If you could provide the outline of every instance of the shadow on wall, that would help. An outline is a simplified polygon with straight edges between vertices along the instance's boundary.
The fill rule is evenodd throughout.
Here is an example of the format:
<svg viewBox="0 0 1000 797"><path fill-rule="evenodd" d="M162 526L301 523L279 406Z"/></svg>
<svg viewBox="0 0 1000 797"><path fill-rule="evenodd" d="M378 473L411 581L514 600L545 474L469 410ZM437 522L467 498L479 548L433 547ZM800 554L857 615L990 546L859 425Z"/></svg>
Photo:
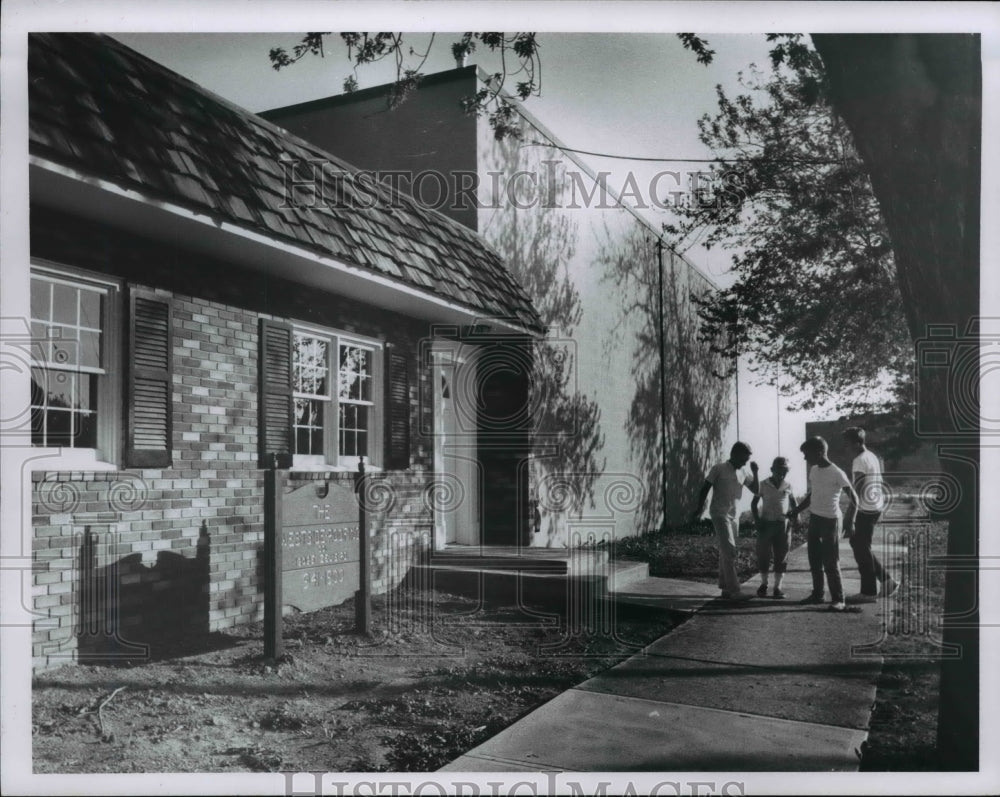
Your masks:
<svg viewBox="0 0 1000 797"><path fill-rule="evenodd" d="M534 303L543 323L553 332L535 345L529 405L533 414L533 470L530 480L529 544L536 546L563 546L557 516L540 510L535 488L547 476L556 475L572 496L566 511L578 511L585 503L593 506L594 481L602 474L606 460L600 454L604 444L598 405L576 386L573 333L580 322L582 311L579 293L569 276L568 266L576 251L578 228L563 209L568 180L555 178L550 184L551 195L520 207L513 201L501 202L482 231ZM519 173L546 174L554 161L543 162L545 149L525 149L513 136L492 143L487 155L487 168L510 177Z"/></svg>
<svg viewBox="0 0 1000 797"><path fill-rule="evenodd" d="M203 522L194 559L168 551L159 551L153 567L143 565L141 553L129 555L101 567L97 566L99 541L98 535L87 526L79 554L80 581L78 598L79 624L77 631L78 656L81 663L110 664L161 658L193 646L203 650L208 644L209 618L209 583L210 541L207 528Z"/></svg>
<svg viewBox="0 0 1000 797"><path fill-rule="evenodd" d="M626 427L637 472L644 474L647 491L639 510L637 528L645 530L686 521L709 464L718 457L732 410L731 381L715 375L725 373L725 365L699 336L699 320L689 296L712 289L709 283L666 247L660 254L652 233L637 227L620 241L606 229L598 260L604 269L603 279L614 288L621 308L621 326L613 333L620 336L627 327L633 338L631 374L635 390L630 405ZM662 256L663 293L663 400L661 405L659 274L658 258ZM665 451L660 445L665 433ZM665 470L665 501L663 485Z"/></svg>

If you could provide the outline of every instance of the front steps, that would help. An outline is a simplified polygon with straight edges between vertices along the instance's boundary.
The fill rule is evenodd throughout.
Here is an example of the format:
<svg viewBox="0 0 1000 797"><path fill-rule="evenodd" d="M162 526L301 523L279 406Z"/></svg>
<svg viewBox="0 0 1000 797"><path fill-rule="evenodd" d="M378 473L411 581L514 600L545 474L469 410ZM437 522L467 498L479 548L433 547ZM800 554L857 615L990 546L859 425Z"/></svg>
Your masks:
<svg viewBox="0 0 1000 797"><path fill-rule="evenodd" d="M428 561L410 569L409 580L412 584L480 599L485 604L540 605L557 612L572 616L587 606L609 609L665 611L688 615L719 595L715 585L649 576L648 564L640 562L610 561L607 551L588 549L563 549L454 546L431 553Z"/></svg>

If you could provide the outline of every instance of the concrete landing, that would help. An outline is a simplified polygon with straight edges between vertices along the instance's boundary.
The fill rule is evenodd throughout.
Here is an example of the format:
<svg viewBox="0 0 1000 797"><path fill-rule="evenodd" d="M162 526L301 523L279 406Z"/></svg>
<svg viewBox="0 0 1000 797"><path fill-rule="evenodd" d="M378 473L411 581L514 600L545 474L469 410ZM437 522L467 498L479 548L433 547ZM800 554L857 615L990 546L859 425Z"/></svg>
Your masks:
<svg viewBox="0 0 1000 797"><path fill-rule="evenodd" d="M640 578L614 592L615 599L674 611L686 605L694 615L678 628L613 668L560 695L441 769L448 771L857 771L875 697L881 657L864 654L881 639L892 601L880 600L845 613L831 612L826 605L799 604L812 588L805 546L791 552L783 586L787 599L756 598L738 606L721 602L715 585L667 579ZM840 557L846 595L859 592L860 584L849 543L841 540ZM742 587L753 595L760 580L755 576ZM890 556L889 572L900 572Z"/></svg>
<svg viewBox="0 0 1000 797"><path fill-rule="evenodd" d="M719 596L719 589L713 584L671 578L647 577L624 583L619 582L611 584L607 597L619 605L645 609L661 610L691 615Z"/></svg>

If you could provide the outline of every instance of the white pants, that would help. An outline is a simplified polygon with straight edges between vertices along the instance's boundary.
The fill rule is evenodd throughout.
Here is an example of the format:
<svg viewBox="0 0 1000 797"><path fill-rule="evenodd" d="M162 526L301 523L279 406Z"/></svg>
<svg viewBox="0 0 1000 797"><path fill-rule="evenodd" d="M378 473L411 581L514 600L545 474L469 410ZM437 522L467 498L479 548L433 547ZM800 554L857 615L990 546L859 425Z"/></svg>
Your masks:
<svg viewBox="0 0 1000 797"><path fill-rule="evenodd" d="M736 564L738 552L736 541L738 530L738 523L735 517L712 516L711 518L716 534L719 551L719 574L718 585L725 595L738 594L741 590L736 568Z"/></svg>

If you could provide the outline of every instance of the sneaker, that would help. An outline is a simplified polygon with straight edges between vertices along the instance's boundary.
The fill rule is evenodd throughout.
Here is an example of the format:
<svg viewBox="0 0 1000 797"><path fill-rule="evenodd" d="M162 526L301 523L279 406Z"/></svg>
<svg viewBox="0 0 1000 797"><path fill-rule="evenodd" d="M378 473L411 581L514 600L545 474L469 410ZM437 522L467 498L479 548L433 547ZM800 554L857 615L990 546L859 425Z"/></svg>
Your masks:
<svg viewBox="0 0 1000 797"><path fill-rule="evenodd" d="M759 587L756 592L757 596L762 598L767 596L768 587L766 583L762 583Z"/></svg>
<svg viewBox="0 0 1000 797"><path fill-rule="evenodd" d="M834 602L829 605L829 611L842 612L846 610L846 604L843 600L838 602Z"/></svg>
<svg viewBox="0 0 1000 797"><path fill-rule="evenodd" d="M875 603L877 599L877 595L870 595L861 592L849 596L845 599L847 604L868 604Z"/></svg>
<svg viewBox="0 0 1000 797"><path fill-rule="evenodd" d="M775 587L772 594L774 599L784 599L785 595L784 591L777 587Z"/></svg>
<svg viewBox="0 0 1000 797"><path fill-rule="evenodd" d="M799 601L800 604L820 604L824 602L823 594L814 593Z"/></svg>
<svg viewBox="0 0 1000 797"><path fill-rule="evenodd" d="M887 598L891 597L897 590L900 584L890 577L883 582L881 590L879 594L880 597Z"/></svg>

